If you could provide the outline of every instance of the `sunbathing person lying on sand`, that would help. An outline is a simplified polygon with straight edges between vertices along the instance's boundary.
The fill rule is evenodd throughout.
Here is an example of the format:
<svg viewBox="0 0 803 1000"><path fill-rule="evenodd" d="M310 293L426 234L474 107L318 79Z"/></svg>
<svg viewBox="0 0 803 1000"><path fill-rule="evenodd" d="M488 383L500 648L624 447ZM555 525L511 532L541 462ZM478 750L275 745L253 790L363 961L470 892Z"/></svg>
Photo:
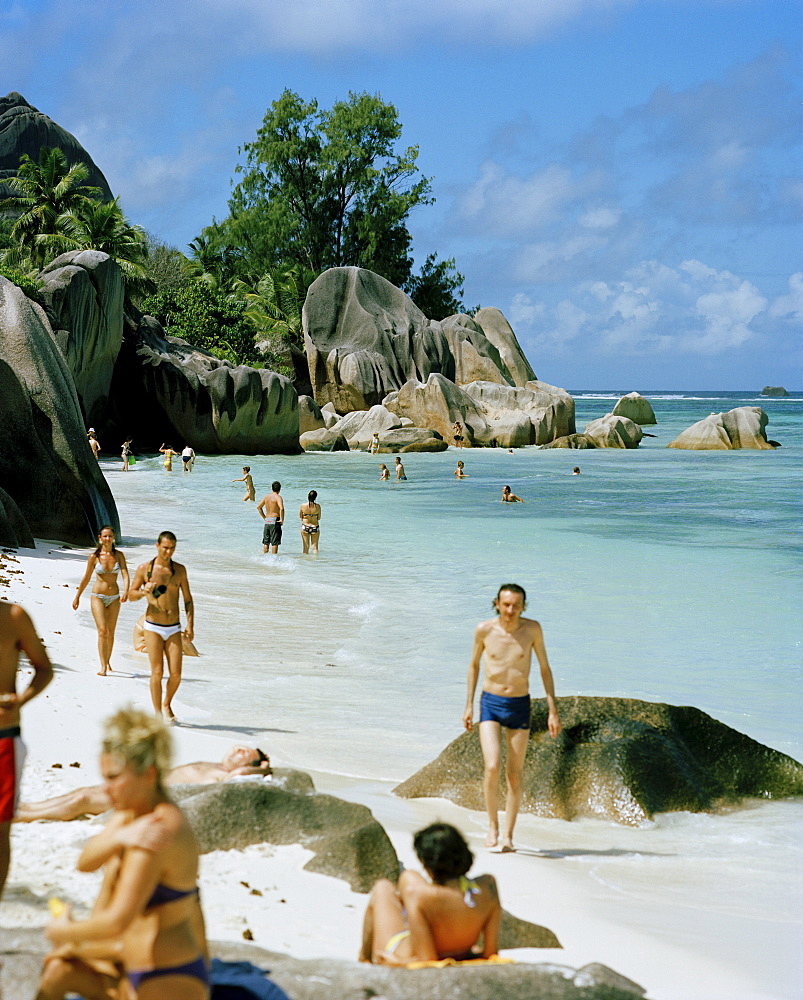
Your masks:
<svg viewBox="0 0 803 1000"><path fill-rule="evenodd" d="M472 879L465 878L474 858L458 829L444 823L436 823L418 832L414 839L414 848L431 881L412 871L403 871L396 887L388 879L380 879L373 888L365 916L360 961L402 966L411 962L437 960L450 957L455 959L488 958L496 953L501 909L494 876L486 874Z"/></svg>
<svg viewBox="0 0 803 1000"><path fill-rule="evenodd" d="M269 759L260 749L238 745L226 753L219 764L208 762L195 762L173 768L164 777L164 785L193 784L213 784L246 775L270 776L272 772ZM70 821L85 815L97 815L113 808L104 784L76 789L68 793L36 803L20 803L15 820L19 822L29 822L37 820L51 820Z"/></svg>

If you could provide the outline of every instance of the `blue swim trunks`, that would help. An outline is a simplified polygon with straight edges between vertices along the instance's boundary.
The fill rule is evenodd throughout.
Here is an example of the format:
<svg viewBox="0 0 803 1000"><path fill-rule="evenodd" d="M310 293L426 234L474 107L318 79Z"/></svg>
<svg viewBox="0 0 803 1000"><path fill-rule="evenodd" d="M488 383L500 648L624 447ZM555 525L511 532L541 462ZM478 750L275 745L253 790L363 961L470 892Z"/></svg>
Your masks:
<svg viewBox="0 0 803 1000"><path fill-rule="evenodd" d="M530 729L530 695L511 697L495 695L483 690L481 695L480 708L480 722L493 721L508 729Z"/></svg>

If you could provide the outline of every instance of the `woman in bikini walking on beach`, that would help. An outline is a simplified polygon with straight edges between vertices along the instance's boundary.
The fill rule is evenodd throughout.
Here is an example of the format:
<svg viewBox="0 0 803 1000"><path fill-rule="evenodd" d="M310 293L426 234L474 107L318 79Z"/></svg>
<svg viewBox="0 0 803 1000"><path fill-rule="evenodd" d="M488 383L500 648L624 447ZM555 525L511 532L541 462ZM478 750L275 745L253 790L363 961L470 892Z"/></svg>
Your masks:
<svg viewBox="0 0 803 1000"><path fill-rule="evenodd" d="M112 671L110 660L114 643L115 631L121 604L127 600L129 585L129 575L124 554L115 548L115 535L112 526L105 525L98 535L98 546L88 559L85 574L77 589L77 593L72 605L74 610L78 609L81 595L94 575L94 583L91 595L91 608L98 632L98 650L101 668L98 674L103 677ZM122 576L122 590L118 586L118 573Z"/></svg>
<svg viewBox="0 0 803 1000"><path fill-rule="evenodd" d="M311 550L314 555L318 553L320 534L319 522L321 517L321 506L316 502L317 491L313 490L308 493L308 501L300 507L299 514L301 521L301 533L303 549L303 554L308 554Z"/></svg>
<svg viewBox="0 0 803 1000"><path fill-rule="evenodd" d="M51 923L46 932L56 949L47 959L36 1000L60 1000L72 990L91 998L117 996L113 991L124 975L131 990L120 994L143 1000L209 1000L205 929L197 888L199 847L186 818L164 790L163 779L170 765L171 747L170 735L161 721L131 707L118 712L105 723L100 764L114 812L105 829L86 844L77 863L80 871L94 871L104 866L104 881L91 915L85 920L73 920L68 906ZM91 953L102 955L107 951L104 965L91 958Z"/></svg>

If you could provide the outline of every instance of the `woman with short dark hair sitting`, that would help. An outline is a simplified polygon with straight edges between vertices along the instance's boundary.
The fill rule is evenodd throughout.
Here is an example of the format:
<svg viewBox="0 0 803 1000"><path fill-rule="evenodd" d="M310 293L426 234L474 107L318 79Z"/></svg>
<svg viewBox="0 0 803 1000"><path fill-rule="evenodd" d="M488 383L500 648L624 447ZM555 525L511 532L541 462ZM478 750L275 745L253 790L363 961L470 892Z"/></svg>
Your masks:
<svg viewBox="0 0 803 1000"><path fill-rule="evenodd" d="M461 960L490 957L496 953L501 909L495 879L487 874L471 879L465 877L474 859L464 838L452 825L436 823L418 832L414 839L415 851L430 880L412 871L403 871L396 886L387 879L380 879L373 888L365 916L360 960L380 964L397 965L450 958Z"/></svg>

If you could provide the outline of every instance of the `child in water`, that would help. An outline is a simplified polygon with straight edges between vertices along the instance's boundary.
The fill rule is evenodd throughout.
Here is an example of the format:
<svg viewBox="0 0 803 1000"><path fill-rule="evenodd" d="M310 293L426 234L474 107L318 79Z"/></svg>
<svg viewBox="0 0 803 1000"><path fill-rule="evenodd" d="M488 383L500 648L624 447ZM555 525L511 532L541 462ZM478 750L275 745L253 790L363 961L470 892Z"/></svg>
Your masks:
<svg viewBox="0 0 803 1000"><path fill-rule="evenodd" d="M242 471L245 475L241 478L232 480L231 483L240 482L245 483L246 493L243 499L244 502L251 501L255 501L255 487L250 472L250 466L244 466Z"/></svg>

